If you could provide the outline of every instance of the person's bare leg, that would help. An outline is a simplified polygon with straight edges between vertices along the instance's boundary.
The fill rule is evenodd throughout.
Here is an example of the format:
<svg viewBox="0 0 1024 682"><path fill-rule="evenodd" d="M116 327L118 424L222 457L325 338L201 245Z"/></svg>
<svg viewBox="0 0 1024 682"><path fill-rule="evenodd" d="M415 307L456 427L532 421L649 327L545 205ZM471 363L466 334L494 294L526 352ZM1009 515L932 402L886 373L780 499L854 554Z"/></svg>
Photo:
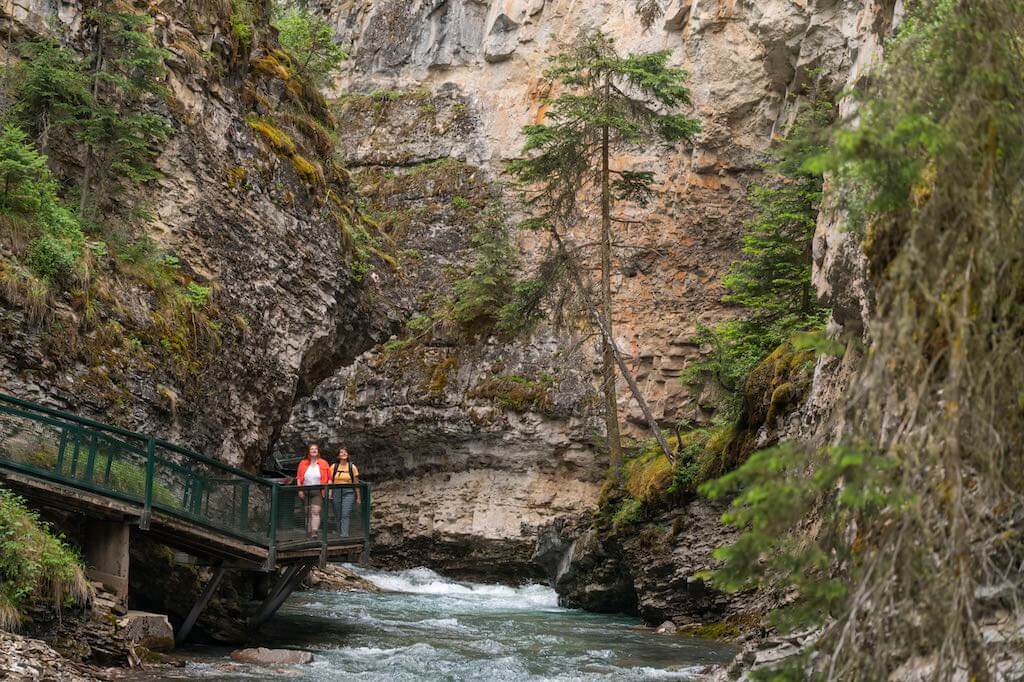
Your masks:
<svg viewBox="0 0 1024 682"><path fill-rule="evenodd" d="M322 501L318 496L311 501L310 530L311 534L316 535L320 526Z"/></svg>

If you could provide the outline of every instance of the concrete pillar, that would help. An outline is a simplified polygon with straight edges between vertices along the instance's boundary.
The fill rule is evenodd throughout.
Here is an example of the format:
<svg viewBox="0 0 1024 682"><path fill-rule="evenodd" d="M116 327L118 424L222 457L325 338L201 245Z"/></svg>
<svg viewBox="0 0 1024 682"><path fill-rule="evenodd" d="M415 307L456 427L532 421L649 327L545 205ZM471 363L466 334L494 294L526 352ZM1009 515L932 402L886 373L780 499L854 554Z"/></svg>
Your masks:
<svg viewBox="0 0 1024 682"><path fill-rule="evenodd" d="M130 528L128 522L114 521L88 520L86 529L84 551L87 567L87 576L92 580L100 582L115 593L119 600L126 602L129 588L129 548Z"/></svg>

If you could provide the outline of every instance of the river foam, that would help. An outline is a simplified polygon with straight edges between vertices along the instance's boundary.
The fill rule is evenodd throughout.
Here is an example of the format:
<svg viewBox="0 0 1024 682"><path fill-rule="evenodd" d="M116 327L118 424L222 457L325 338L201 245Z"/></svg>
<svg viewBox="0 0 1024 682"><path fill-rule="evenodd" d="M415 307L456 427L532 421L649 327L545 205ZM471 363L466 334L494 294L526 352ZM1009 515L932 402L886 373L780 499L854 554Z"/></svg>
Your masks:
<svg viewBox="0 0 1024 682"><path fill-rule="evenodd" d="M510 608L527 610L539 608L558 608L557 595L554 590L542 585L530 584L519 587L458 582L448 579L425 567L393 572L376 571L355 566L346 566L382 589L394 592L459 597L466 597L478 602L487 608L500 609Z"/></svg>

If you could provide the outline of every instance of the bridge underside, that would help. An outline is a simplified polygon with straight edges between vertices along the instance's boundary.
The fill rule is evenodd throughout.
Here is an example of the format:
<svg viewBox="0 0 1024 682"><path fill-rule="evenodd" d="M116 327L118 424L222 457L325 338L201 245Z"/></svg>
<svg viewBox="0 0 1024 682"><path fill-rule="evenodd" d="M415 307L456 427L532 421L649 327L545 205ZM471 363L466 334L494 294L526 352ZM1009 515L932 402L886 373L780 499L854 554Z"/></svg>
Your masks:
<svg viewBox="0 0 1024 682"><path fill-rule="evenodd" d="M192 555L200 562L215 567L213 576L176 632L175 640L178 645L185 641L228 570L269 572L281 565L284 569L264 601L249 620L250 628L259 628L271 618L314 566L334 562L360 560L364 551L363 543L325 543L304 538L278 544L273 551L187 523L156 511L150 517L147 532L158 542ZM85 516L87 540L85 550L89 577L102 583L126 603L128 595L130 552L130 526L139 526L144 511L137 505L9 470L0 468L0 482L39 507Z"/></svg>

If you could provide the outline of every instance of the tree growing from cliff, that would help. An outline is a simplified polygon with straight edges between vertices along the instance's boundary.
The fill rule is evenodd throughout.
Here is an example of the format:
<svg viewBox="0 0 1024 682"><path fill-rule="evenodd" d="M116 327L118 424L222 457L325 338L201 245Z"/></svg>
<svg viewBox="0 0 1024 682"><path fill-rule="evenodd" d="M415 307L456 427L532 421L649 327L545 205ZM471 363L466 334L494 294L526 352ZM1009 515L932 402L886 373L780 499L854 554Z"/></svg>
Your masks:
<svg viewBox="0 0 1024 682"><path fill-rule="evenodd" d="M545 122L525 126L524 157L509 163L509 171L526 189L528 205L534 216L525 225L550 231L559 255L570 267L557 270L572 276L586 302L591 305L590 285L580 271L586 266L585 249L569 248L558 230L575 229L587 222L580 205L596 202L599 218L596 243L599 247L600 273L594 319L602 338L602 384L611 472L616 473L622 464L616 385L616 366L622 372L667 455L669 451L660 430L621 357L614 339L613 304L611 292L613 225L630 223L614 213L615 206L626 201L645 206L653 191L653 171L612 167L612 154L648 145L656 139L668 143L689 139L700 129L697 120L675 111L690 103L690 93L684 85L687 75L682 69L669 66L669 51L620 56L611 38L599 32L581 36L571 50L554 57L545 76L563 92L549 104Z"/></svg>
<svg viewBox="0 0 1024 682"><path fill-rule="evenodd" d="M831 102L808 92L810 103L801 109L788 134L773 150L765 182L752 188L748 196L757 213L745 226L741 257L733 263L723 280L727 293L722 300L739 305L744 312L741 318L710 327L700 327L695 340L712 348L710 355L689 367L683 378L696 382L704 372L711 373L728 392L721 407L730 413L739 410L740 393L752 369L776 348L797 333L821 326L827 312L817 304L811 289L812 244L822 193L822 173L808 165L827 149L827 138L833 115Z"/></svg>
<svg viewBox="0 0 1024 682"><path fill-rule="evenodd" d="M40 149L46 153L50 137L76 133L76 123L86 116L91 98L89 78L80 59L71 51L63 48L54 39L38 38L20 43L16 48L22 62L8 70L13 84L11 90L11 115L25 130L34 136Z"/></svg>
<svg viewBox="0 0 1024 682"><path fill-rule="evenodd" d="M318 85L323 85L328 79L330 75L348 56L344 49L334 41L334 30L327 21L301 4L290 2L282 2L277 5L275 18L271 24L278 30L280 43L294 59L301 73Z"/></svg>
<svg viewBox="0 0 1024 682"><path fill-rule="evenodd" d="M156 178L155 160L159 153L159 144L166 140L171 131L167 118L153 110L157 100L168 92L162 81L165 71L164 60L169 53L156 45L149 31L152 20L148 16L115 9L104 3L87 14L92 39L90 96L86 116L78 124L77 134L87 149L80 186L79 217L85 217L90 203L94 209L103 199L111 181L120 177L136 183Z"/></svg>
<svg viewBox="0 0 1024 682"><path fill-rule="evenodd" d="M518 261L518 254L511 240L508 227L500 206L496 205L488 208L481 220L475 225L472 240L475 258L468 273L454 283L455 300L452 309L453 316L464 328L471 332L482 329L490 329L498 326L503 309L509 304L515 294L513 288Z"/></svg>

